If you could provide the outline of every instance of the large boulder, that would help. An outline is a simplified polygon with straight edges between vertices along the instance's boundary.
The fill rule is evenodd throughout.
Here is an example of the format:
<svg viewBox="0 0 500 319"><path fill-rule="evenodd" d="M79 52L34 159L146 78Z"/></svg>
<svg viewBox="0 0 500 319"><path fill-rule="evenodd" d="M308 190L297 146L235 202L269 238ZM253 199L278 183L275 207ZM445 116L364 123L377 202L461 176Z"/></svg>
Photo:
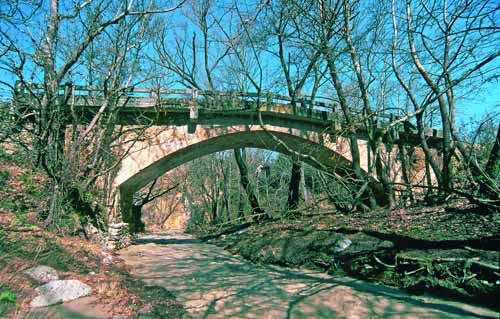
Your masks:
<svg viewBox="0 0 500 319"><path fill-rule="evenodd" d="M46 283L53 280L58 280L59 278L57 271L51 267L43 265L39 265L28 269L24 272L27 275L31 278L41 283Z"/></svg>
<svg viewBox="0 0 500 319"><path fill-rule="evenodd" d="M86 296L91 294L91 288L87 285L77 280L53 280L44 285L39 287L35 289L39 295L33 299L31 303L31 307L44 307L75 299Z"/></svg>

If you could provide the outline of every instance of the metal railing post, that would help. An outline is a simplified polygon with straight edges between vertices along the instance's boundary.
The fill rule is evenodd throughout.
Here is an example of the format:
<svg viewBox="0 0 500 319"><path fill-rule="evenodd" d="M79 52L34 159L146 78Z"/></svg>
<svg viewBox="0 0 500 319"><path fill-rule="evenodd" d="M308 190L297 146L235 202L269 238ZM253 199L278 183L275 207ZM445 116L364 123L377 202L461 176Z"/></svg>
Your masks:
<svg viewBox="0 0 500 319"><path fill-rule="evenodd" d="M199 114L197 99L198 97L198 90L194 88L191 91L191 97L189 109L188 133L195 133Z"/></svg>
<svg viewBox="0 0 500 319"><path fill-rule="evenodd" d="M152 101L155 106L159 106L159 88L156 92L153 88L149 93L149 95Z"/></svg>
<svg viewBox="0 0 500 319"><path fill-rule="evenodd" d="M269 91L266 95L266 111L272 111L272 95Z"/></svg>

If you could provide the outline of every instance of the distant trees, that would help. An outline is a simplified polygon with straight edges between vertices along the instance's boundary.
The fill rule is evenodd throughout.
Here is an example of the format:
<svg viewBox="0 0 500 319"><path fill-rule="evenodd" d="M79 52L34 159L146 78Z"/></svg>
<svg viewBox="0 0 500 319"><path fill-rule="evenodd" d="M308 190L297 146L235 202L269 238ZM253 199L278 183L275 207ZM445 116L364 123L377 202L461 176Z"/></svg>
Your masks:
<svg viewBox="0 0 500 319"><path fill-rule="evenodd" d="M287 157L273 152L255 149L245 149L245 151L226 151L206 156L185 164L175 172L175 179L179 184L175 191L181 192L182 200L190 214L188 229L196 231L203 231L209 228L249 222L258 222L270 218L276 219L285 218L306 213L317 213L316 205L320 202L325 209L334 209L334 204L328 203L329 197L328 190L341 195L344 202L340 203L339 197L335 199L340 207L349 202L349 194L345 194L345 189L337 184L338 182L328 176L319 177L320 172L308 165L303 164L304 183L299 184L299 198L306 200L304 194L308 195L307 210L301 205L292 210L288 207L289 188L291 176L290 172L294 162ZM244 159L244 173L241 172L238 161ZM138 198L145 198L149 192L146 188ZM169 185L174 183L171 177L167 176L165 178ZM157 212L154 216L169 215L165 212ZM147 212L146 218L150 221L151 212ZM162 188L157 188L152 194L159 193ZM250 197L243 185L247 185ZM242 183L241 178L247 179ZM160 179L157 184L161 184Z"/></svg>

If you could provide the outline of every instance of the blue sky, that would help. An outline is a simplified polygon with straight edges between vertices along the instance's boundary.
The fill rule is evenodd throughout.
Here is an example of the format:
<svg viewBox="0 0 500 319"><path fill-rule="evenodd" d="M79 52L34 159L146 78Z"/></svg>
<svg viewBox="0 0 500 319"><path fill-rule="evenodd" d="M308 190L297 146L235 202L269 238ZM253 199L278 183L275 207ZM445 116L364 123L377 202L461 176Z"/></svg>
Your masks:
<svg viewBox="0 0 500 319"><path fill-rule="evenodd" d="M500 84L496 80L483 86L482 90L474 94L467 98L459 100L457 104L457 125L465 124L472 119L475 120L479 120L487 114L490 113L496 113L496 117L500 123Z"/></svg>
<svg viewBox="0 0 500 319"><path fill-rule="evenodd" d="M471 119L478 119L490 112L500 112L500 85L495 79L494 81L484 84L481 89L470 93L466 98L459 98L457 101L457 120L459 125L462 123L466 123ZM4 81L13 84L14 81L14 77L0 69L0 81ZM11 93L6 87L0 84L0 98L5 99L10 97ZM183 18L181 18L182 14L174 14L172 21L175 24L180 22L190 24ZM269 78L274 78L266 76L268 71L269 70L264 70L264 81ZM183 32L190 33L192 28L192 26ZM495 62L498 67L497 69L500 69L500 62ZM273 68L277 66L272 63L269 65ZM36 19L44 20L40 16ZM188 8L183 8L183 13ZM264 60L268 60L265 57Z"/></svg>

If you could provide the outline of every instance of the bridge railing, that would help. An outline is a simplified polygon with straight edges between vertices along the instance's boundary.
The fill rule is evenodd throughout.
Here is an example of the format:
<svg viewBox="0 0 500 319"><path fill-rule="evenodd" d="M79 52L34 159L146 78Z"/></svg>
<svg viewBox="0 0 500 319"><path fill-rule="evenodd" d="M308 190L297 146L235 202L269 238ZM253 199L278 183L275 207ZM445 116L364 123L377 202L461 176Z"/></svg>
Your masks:
<svg viewBox="0 0 500 319"><path fill-rule="evenodd" d="M291 114L298 116L326 121L331 120L339 121L342 117L336 99L320 96L313 97L309 96L298 96L294 100L288 96L265 92L260 93L254 92L222 91L187 89L140 88L125 88L115 93L114 99L121 107L154 108L160 110L166 108L188 108L194 105L199 109L210 109L222 111L243 111L254 110ZM99 106L106 97L106 93L101 87L73 85L67 84L59 88L57 94L68 98L68 102L78 106ZM31 84L27 86L19 87L18 95L25 96L43 94L44 86L40 84ZM393 117L389 115L377 114L377 121L386 122ZM361 114L360 110L354 109L350 112Z"/></svg>

